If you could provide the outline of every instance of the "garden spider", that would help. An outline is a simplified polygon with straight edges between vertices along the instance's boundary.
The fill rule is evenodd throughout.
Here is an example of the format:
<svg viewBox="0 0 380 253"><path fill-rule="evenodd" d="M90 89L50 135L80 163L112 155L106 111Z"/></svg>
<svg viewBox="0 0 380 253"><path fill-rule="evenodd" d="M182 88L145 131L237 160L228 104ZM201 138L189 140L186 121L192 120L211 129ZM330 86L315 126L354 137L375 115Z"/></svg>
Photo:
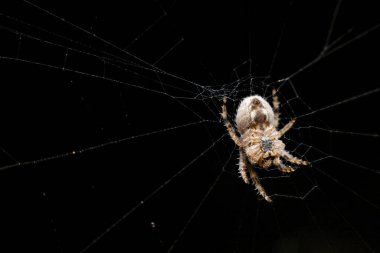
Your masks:
<svg viewBox="0 0 380 253"><path fill-rule="evenodd" d="M291 163L298 165L308 165L308 162L295 157L285 150L285 144L279 138L283 136L295 123L295 118L286 124L281 130L276 130L279 124L280 116L279 108L280 104L277 96L277 92L274 88L272 91L273 99L273 109L265 99L257 95L247 97L243 99L238 108L236 115L235 122L240 135L238 136L228 118L226 103L228 98L223 97L222 116L223 120L231 138L239 148L240 157L239 158L239 171L241 176L245 183L250 184L250 179L260 194L267 202L273 202L261 184L256 171L253 165L263 169L267 169L272 166L285 173L293 172L295 169L286 165L282 162L281 158Z"/></svg>

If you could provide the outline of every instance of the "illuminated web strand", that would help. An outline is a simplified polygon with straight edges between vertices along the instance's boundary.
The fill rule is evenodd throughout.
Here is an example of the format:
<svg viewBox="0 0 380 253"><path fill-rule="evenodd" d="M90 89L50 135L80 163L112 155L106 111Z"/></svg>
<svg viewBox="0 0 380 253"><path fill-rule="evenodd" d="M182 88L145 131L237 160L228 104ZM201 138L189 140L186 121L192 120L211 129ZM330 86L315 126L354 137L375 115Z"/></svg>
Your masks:
<svg viewBox="0 0 380 253"><path fill-rule="evenodd" d="M318 127L320 126L314 126L311 125L307 126L294 127L292 128L298 130L309 129L313 129L322 131L330 133L342 134L354 136L361 136L379 138L380 136L380 135L376 133L367 133L359 132L345 131L333 129Z"/></svg>
<svg viewBox="0 0 380 253"><path fill-rule="evenodd" d="M305 144L306 143L301 143L301 144L309 147L327 156L321 159L318 159L318 161L329 158L333 158L346 163L354 166L360 168L364 169L368 171L373 172L377 174L380 174L380 172L376 170L371 169L359 164L328 154L325 152L313 146ZM350 192L357 197L373 207L377 209L380 209L378 206L362 196L358 193L344 184L340 182L335 178L323 171L319 169L316 169L316 171L326 176L332 180L340 185L341 187ZM291 196L279 194L274 194L274 196L277 196L289 198L300 198L296 196ZM308 196L311 192L309 190L301 199ZM317 161L311 161L311 164L313 164ZM294 141L289 139L289 141L298 143Z"/></svg>
<svg viewBox="0 0 380 253"><path fill-rule="evenodd" d="M324 55L324 57L326 57L338 51L355 41L360 39L378 29L379 27L380 29L380 23L371 27L363 32L359 34L353 38L333 48L328 50Z"/></svg>
<svg viewBox="0 0 380 253"><path fill-rule="evenodd" d="M320 187L318 187L318 191L323 194L325 199L329 202L330 206L332 206L336 213L342 218L345 223L349 225L351 229L367 248L368 249L372 252L375 252L368 243L368 242L365 241L363 237L359 232L347 219L339 210L336 205L333 204L333 203L328 196L330 196ZM313 183L310 179L310 178L306 176L304 177L312 183ZM330 242L326 237L325 238L328 242L330 247L331 247ZM312 214L311 209L308 208L309 211L312 216ZM318 223L315 223L319 226L317 227L320 227ZM314 219L316 220L316 219L313 214ZM306 203L305 205L308 207L308 206ZM322 229L319 230L322 231Z"/></svg>
<svg viewBox="0 0 380 253"><path fill-rule="evenodd" d="M198 155L183 167L172 176L154 190L149 194L144 197L141 201L128 211L123 214L120 218L113 223L103 232L96 237L86 246L79 252L82 253L86 252L91 248L107 234L115 228L128 217L143 205L164 188L171 182L185 171L200 158L208 152L227 135L227 134L228 133L224 134L209 146L205 149Z"/></svg>
<svg viewBox="0 0 380 253"><path fill-rule="evenodd" d="M312 66L313 66L321 60L333 54L354 42L364 37L378 29L380 27L380 23L375 25L374 25L356 36L341 44L337 46L334 46L345 37L347 34L352 32L352 28L347 31L346 33L339 37L328 45L325 45L320 54L316 56L316 57L299 69L286 77L270 83L270 85L276 84L277 83L281 83L279 87L279 89L288 81Z"/></svg>
<svg viewBox="0 0 380 253"><path fill-rule="evenodd" d="M318 190L324 194L326 199L328 199L330 206L332 206L335 211L343 220L351 229L365 246L370 252L375 253L375 251L363 237L361 233L359 233L358 229L355 228L352 224L342 213L333 202L329 200L327 196L329 196L320 188Z"/></svg>
<svg viewBox="0 0 380 253"><path fill-rule="evenodd" d="M76 29L77 29L97 39L103 43L110 46L131 57L153 68L158 70L158 71L167 75L175 78L179 80L185 81L190 83L201 88L205 87L192 81L187 80L183 78L167 72L161 69L154 66L150 63L134 55L112 43L106 40L87 30L65 19L60 17L53 13L29 1L25 0L22 0L26 3L32 6L53 17L60 20Z"/></svg>
<svg viewBox="0 0 380 253"><path fill-rule="evenodd" d="M335 24L340 8L342 1L343 0L338 0L335 8L334 11L328 32L324 46L324 50L328 48L329 46L330 41L331 37Z"/></svg>
<svg viewBox="0 0 380 253"><path fill-rule="evenodd" d="M235 147L230 154L229 158L227 160L222 167L222 168L218 175L201 200L192 213L190 217L185 224L179 233L177 237L173 242L167 251L167 253L168 253L172 252L174 248L180 240L186 231L190 224L196 216L201 208L203 206L211 192L212 192L216 185L220 180L224 172L224 170L228 163L229 163L236 148L237 147Z"/></svg>
<svg viewBox="0 0 380 253"><path fill-rule="evenodd" d="M140 89L151 92L166 96L172 98L182 99L187 100L192 100L196 99L194 97L174 96L162 91L151 89L145 87L130 83L111 78L103 76L96 75L81 71L67 68L65 68L64 71L70 72L81 75L89 77L101 79L107 81L108 81L121 85L129 86L131 87ZM62 70L62 67L57 66L44 63L31 61L24 59L19 59L11 57L1 56L0 55L0 59L7 60L17 61L34 65L39 66L47 67L52 69L61 70Z"/></svg>
<svg viewBox="0 0 380 253"><path fill-rule="evenodd" d="M13 161L17 163L20 163L14 156L7 151L1 146L0 145L0 149L3 154L4 154ZM1 171L1 167L0 169Z"/></svg>
<svg viewBox="0 0 380 253"><path fill-rule="evenodd" d="M281 197L291 199L298 199L303 200L307 198L314 190L318 188L318 186L316 185L314 186L305 193L303 195L299 196L290 195L282 194L278 194L276 193L269 196L271 197Z"/></svg>
<svg viewBox="0 0 380 253"><path fill-rule="evenodd" d="M207 122L211 122L216 123L215 121L205 120L201 120L201 121L190 123L185 124L167 128L146 133L138 135L128 137L104 143L86 148L56 155L35 160L23 162L18 162L15 164L11 164L6 166L0 167L0 171L3 170L17 167L22 166L33 165L45 162L63 158L71 156L76 155L82 154L87 152L103 148L109 146L119 144L131 140L166 132L195 125L202 124Z"/></svg>
<svg viewBox="0 0 380 253"><path fill-rule="evenodd" d="M96 57L102 60L106 59L108 60L107 63L110 64L108 61L112 61L120 63L124 65L137 67L141 69L147 70L166 75L168 75L168 73L159 69L152 65L151 64L151 68L145 67L141 65L134 63L129 62L125 59L105 51L97 49L86 44L76 41L72 39L36 26L25 22L19 19L0 13L3 16L14 21L33 28L48 34L59 38L83 47L99 52L113 58L107 58L101 55L94 54L70 47L56 43L51 41L43 40L39 38L29 35L25 33L18 32L18 31L11 28L0 26L0 27L16 34L19 34L26 37L46 43L65 48L69 48L72 51L81 53L87 55ZM181 89L177 87L170 85L166 83L165 85L175 89ZM182 79L186 82L192 84L190 80ZM173 46L166 54L174 49ZM112 64L114 66L120 68L120 66ZM197 87L203 87L205 86L197 85ZM170 75L173 77L177 78L176 76ZM183 38L179 41L182 42Z"/></svg>
<svg viewBox="0 0 380 253"><path fill-rule="evenodd" d="M167 16L167 12L164 10L163 9L163 14L161 15L150 25L141 33L137 36L126 46L122 49L125 51L127 50L132 46L139 40L148 32L153 28L158 25L159 22Z"/></svg>
<svg viewBox="0 0 380 253"><path fill-rule="evenodd" d="M236 90L233 90L235 95L236 94L238 93L234 91ZM240 85L239 81L237 84ZM269 86L266 86L267 89Z"/></svg>
<svg viewBox="0 0 380 253"><path fill-rule="evenodd" d="M380 88L376 88L372 90L371 90L355 96L345 99L329 105L322 107L311 112L300 115L295 118L302 118L316 113L319 112L329 109L333 107L348 103L349 102L365 97L376 93L380 91Z"/></svg>
<svg viewBox="0 0 380 253"><path fill-rule="evenodd" d="M349 187L342 183L338 180L325 172L323 170L317 169L316 170L316 171L322 174L342 187L342 188L351 193L369 205L376 209L380 210L380 207L368 200L355 191Z"/></svg>
<svg viewBox="0 0 380 253"><path fill-rule="evenodd" d="M297 144L305 146L309 148L309 150L312 149L324 155L325 155L325 157L319 158L312 161L308 161L312 164L314 164L320 161L331 158L345 163L353 166L376 174L380 174L380 171L378 170L372 169L363 165L350 161L334 155L328 153L314 146L307 144L303 142L298 142L291 139L289 139L285 137L286 140Z"/></svg>
<svg viewBox="0 0 380 253"><path fill-rule="evenodd" d="M331 133L345 134L353 136L357 135L358 136L364 136L368 137L379 138L380 136L378 133L368 133L349 131L337 130L339 129L324 128L319 126L315 126L309 125L307 126L294 126L293 129L301 130L302 129L314 129ZM292 81L290 80L288 81L292 88L295 95L295 97L285 100L287 101L281 104L285 105L289 105L289 106L292 111L293 115L297 116L287 117L282 117L282 119L287 119L300 118L296 114L292 109L291 105L289 104L294 100L299 100L311 111L308 113L313 114L315 111L324 109L325 107L320 109L314 110L299 96ZM330 108L340 104L350 102L348 98L346 100L327 106L325 106ZM371 94L365 93L361 95L367 96ZM266 99L270 98L271 97L267 97ZM378 91L374 91L374 93L376 92Z"/></svg>
<svg viewBox="0 0 380 253"><path fill-rule="evenodd" d="M155 67L141 59L133 55L113 44L97 36L89 31L70 22L35 4L30 2L26 0L23 1L34 7L68 24L73 27L82 31L98 39L104 43L113 47L140 61L141 61L145 64L147 64L155 68ZM317 58L308 64L301 68L296 72L290 75L286 78L280 80L275 82L280 82L283 80L287 80L291 78L296 74L300 73L301 72L315 63L320 60L321 57L317 57ZM353 42L354 41L359 39L378 28L380 24L379 24L367 30L358 36L346 42L344 45L345 46ZM198 86L199 85L195 83L190 81L168 73L164 71L163 72L163 73L168 74L172 76L188 82L190 82ZM323 55L325 51L322 51L321 55ZM331 25L330 29L332 29L333 25ZM333 18L333 19L335 23L335 18ZM339 49L342 48L341 46ZM200 86L203 87L205 86Z"/></svg>
<svg viewBox="0 0 380 253"><path fill-rule="evenodd" d="M93 54L69 47L72 50L77 50L82 53L94 56L98 56L100 58L106 58L109 60L127 63L127 59L121 57L103 50L98 49L93 47L90 45L82 43L78 41L54 32L44 29L40 27L24 21L18 18L12 17L3 13L0 13L0 16L6 17L8 19L36 30L58 38L66 41L75 45L97 52L97 53L106 55L107 57L100 55ZM14 33L21 34L24 36L30 36L30 38L39 39L39 38L29 35L23 32L20 32L12 28L1 26L2 29L5 29L9 31ZM59 45L56 43L52 42L50 43L54 44ZM137 67L139 65L135 63ZM64 46L62 47L66 47L68 46Z"/></svg>
<svg viewBox="0 0 380 253"><path fill-rule="evenodd" d="M307 196L311 194L314 190L318 190L319 191L321 190L316 181L316 179L314 182L309 179L309 177L305 176L313 186L306 194L305 197L302 202L307 210L310 216L313 223L321 233L321 235L322 233L325 241L326 241L329 248L332 252L334 251L330 241L326 235L322 228L319 224L316 217L313 213L310 207L306 200ZM295 184L293 180L290 180L292 184L292 185L296 190L296 191L299 195L299 191ZM303 173L304 175L306 174L304 173Z"/></svg>
<svg viewBox="0 0 380 253"><path fill-rule="evenodd" d="M50 41L41 39L37 37L25 33L21 33L16 30L1 26L0 27L1 29L6 30L15 34L20 34L20 42L22 37L23 37L44 43L50 45L61 48L66 50L63 67L61 67L54 65L45 66L47 67L54 66L58 68L62 68L62 70L73 70L66 67L67 60L69 52L74 52L89 56L95 57L111 66L115 67L123 71L127 71L133 74L149 80L153 82L158 82L152 78L148 78L141 74L122 66L129 66L136 67L140 69L152 71L156 72L157 71L130 62L115 60L111 58L107 58L103 56L87 52L70 47ZM193 95L194 98L197 94L189 90L165 83L164 84L161 80L161 84L174 89L189 93ZM18 56L13 60L25 60ZM37 64L39 63L43 64L45 63L34 61L30 61L31 64L33 62ZM4 59L11 60L13 57L3 58ZM107 78L104 76L95 76L102 78ZM82 72L85 73L87 72ZM140 85L135 85L138 86Z"/></svg>
<svg viewBox="0 0 380 253"><path fill-rule="evenodd" d="M333 155L330 155L323 151L315 147L302 143L302 145L308 146L317 151L327 156L322 159L317 159L319 160L313 161L311 161L311 164L315 164L318 161L329 158L332 158L362 169L379 174L380 174L380 172L376 170L371 169L359 164L340 158ZM344 184L340 182L335 178L320 169L316 169L314 170L324 175L340 185L343 188L350 192L357 197L373 207L377 209L380 209L378 206L362 196L358 193ZM294 142L296 142L292 140L288 140Z"/></svg>
<svg viewBox="0 0 380 253"><path fill-rule="evenodd" d="M184 41L184 38L182 38L177 42L169 49L158 59L151 65L155 66L159 63L168 55L177 47Z"/></svg>

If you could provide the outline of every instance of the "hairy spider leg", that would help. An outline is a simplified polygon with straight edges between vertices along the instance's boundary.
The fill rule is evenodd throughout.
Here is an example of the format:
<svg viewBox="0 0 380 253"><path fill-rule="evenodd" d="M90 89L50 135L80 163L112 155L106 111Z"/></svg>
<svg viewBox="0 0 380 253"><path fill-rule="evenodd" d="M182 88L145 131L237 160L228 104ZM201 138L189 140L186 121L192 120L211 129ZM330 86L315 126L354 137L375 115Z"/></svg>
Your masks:
<svg viewBox="0 0 380 253"><path fill-rule="evenodd" d="M274 115L274 122L273 124L276 129L277 129L279 124L280 118L280 103L278 98L277 91L274 87L272 90L272 100Z"/></svg>
<svg viewBox="0 0 380 253"><path fill-rule="evenodd" d="M291 128L294 124L296 120L294 119L293 119L285 125L282 129L278 131L279 135L278 138L279 138L284 135L287 131L291 129Z"/></svg>
<svg viewBox="0 0 380 253"><path fill-rule="evenodd" d="M256 171L252 168L250 168L249 171L251 179L252 180L255 187L258 192L267 202L272 203L272 199L269 197L261 184Z"/></svg>
<svg viewBox="0 0 380 253"><path fill-rule="evenodd" d="M221 114L225 125L228 131L230 136L236 145L240 147L240 148L244 148L244 146L237 134L232 125L228 119L228 115L226 106L227 100L227 99L225 96L223 99L223 103L222 112Z"/></svg>
<svg viewBox="0 0 380 253"><path fill-rule="evenodd" d="M288 161L294 164L301 165L309 165L309 162L305 161L294 156L289 153L288 151L284 150L283 151L281 156Z"/></svg>
<svg viewBox="0 0 380 253"><path fill-rule="evenodd" d="M240 148L239 151L239 172L243 180L246 184L250 184L249 178L248 175L248 170L247 159L244 153L244 150Z"/></svg>

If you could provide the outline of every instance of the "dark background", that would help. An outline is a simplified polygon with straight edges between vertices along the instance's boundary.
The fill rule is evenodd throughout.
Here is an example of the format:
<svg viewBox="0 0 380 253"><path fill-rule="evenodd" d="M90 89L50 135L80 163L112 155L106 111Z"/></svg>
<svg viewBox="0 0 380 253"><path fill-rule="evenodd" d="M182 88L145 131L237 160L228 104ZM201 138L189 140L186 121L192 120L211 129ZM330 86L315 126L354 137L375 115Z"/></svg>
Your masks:
<svg viewBox="0 0 380 253"><path fill-rule="evenodd" d="M237 175L236 150L229 159L234 147L228 137L218 140L226 131L219 121L218 113L223 92L227 93L232 114L244 92L229 93L236 76L272 76L264 84L255 78L255 89L260 95L269 96L268 83L289 76L317 57L325 44L336 3L271 1L193 1L181 2L145 1L111 1L96 3L92 1L32 1L37 5L53 13L56 17L23 1L7 1L0 4L1 72L1 129L0 211L0 252L79 252L120 218L128 215L86 252L166 252L178 238L172 252L372 252L379 251L379 174L378 162L379 138L306 129L289 132L287 146L291 151L301 142L313 147L305 155L311 162L330 155L333 159L324 159L284 180L264 180L263 185L271 195L275 193L301 196L314 186L319 186L305 199L277 198L272 206L258 199L252 187L244 185ZM378 88L379 30L375 30L318 62L292 79L297 95L287 82L279 95L284 105L282 125L289 119ZM377 93L300 118L296 126L306 127L311 125L354 132L379 133ZM366 3L342 2L332 33L330 43L353 28L339 43L348 41L380 23L378 9ZM189 82L141 69L157 62L157 67L177 76L216 89L211 99L174 99L166 94L178 97L190 97L203 91ZM211 121L155 134L145 134L150 132L204 120ZM117 143L89 150L85 149L115 140ZM169 181L165 181L183 169L183 173ZM269 70L276 51L276 58L270 74ZM311 106L311 110L301 104L302 100ZM252 59L251 71L245 62ZM147 90L132 87L128 84L142 86ZM89 32L85 32L72 26L69 22ZM20 166L12 166L18 162L28 162ZM230 83L224 91L219 87ZM300 157L305 150L296 150ZM177 42L177 46L162 58ZM204 199L214 182L215 186ZM161 81L171 86L161 86ZM327 153L321 154L314 147Z"/></svg>

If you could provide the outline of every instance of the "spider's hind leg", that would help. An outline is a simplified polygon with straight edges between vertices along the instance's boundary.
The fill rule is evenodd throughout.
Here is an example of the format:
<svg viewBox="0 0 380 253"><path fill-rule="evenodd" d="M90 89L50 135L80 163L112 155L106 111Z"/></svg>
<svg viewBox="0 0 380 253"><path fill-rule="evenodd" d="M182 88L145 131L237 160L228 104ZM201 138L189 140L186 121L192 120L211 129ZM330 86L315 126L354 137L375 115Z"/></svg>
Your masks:
<svg viewBox="0 0 380 253"><path fill-rule="evenodd" d="M239 172L243 180L246 184L250 184L248 173L248 166L246 157L243 150L241 149L239 149Z"/></svg>
<svg viewBox="0 0 380 253"><path fill-rule="evenodd" d="M258 192L267 202L272 203L272 200L266 192L264 188L261 184L258 176L256 171L251 167L249 170L251 180L252 180L255 187Z"/></svg>

